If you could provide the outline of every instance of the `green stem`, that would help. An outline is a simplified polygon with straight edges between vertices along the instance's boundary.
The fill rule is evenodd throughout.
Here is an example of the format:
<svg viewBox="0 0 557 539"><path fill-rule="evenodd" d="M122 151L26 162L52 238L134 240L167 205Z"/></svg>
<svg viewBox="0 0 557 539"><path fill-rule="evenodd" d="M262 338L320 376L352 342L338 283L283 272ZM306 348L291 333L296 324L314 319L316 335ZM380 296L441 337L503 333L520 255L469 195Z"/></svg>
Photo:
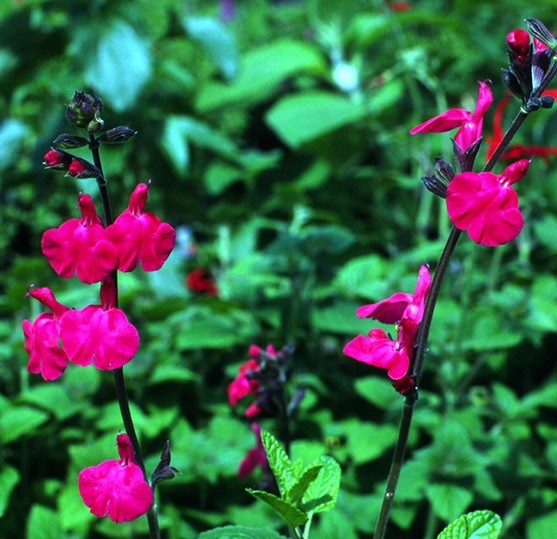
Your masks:
<svg viewBox="0 0 557 539"><path fill-rule="evenodd" d="M138 437L135 429L126 388L123 366L113 370L115 389L121 415L125 430L130 439L134 452L134 456L137 464L140 468L146 481L149 482ZM99 144L93 135L89 134L89 145L92 153L94 164L101 173L101 178L96 179L103 204L105 226L109 226L113 223L113 219L107 187L106 179L103 172L99 149ZM147 513L147 517L151 539L161 539L157 513L153 504ZM118 305L118 278L116 269L112 274L114 285L114 294L113 303L116 308Z"/></svg>

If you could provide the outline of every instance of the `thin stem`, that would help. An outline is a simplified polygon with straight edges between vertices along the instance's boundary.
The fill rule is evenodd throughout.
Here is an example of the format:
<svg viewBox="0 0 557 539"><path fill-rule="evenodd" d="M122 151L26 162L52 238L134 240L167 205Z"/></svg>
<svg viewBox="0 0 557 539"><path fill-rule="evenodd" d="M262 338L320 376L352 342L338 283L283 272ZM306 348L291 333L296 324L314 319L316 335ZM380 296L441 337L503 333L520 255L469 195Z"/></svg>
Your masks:
<svg viewBox="0 0 557 539"><path fill-rule="evenodd" d="M403 463L412 420L414 408L417 398L417 393L405 397L404 406L397 440L389 473L387 480L383 501L378 518L373 539L382 539L385 537L386 529L393 504L396 489L400 475Z"/></svg>
<svg viewBox="0 0 557 539"><path fill-rule="evenodd" d="M115 389L121 415L125 430L129 437L134 451L134 456L137 464L140 468L146 481L149 482L142 454L141 448L135 428L130 408L125 382L123 366L113 370ZM105 226L109 226L113 223L113 219L107 187L106 179L103 172L99 149L99 143L91 133L89 136L89 145L92 153L94 164L101 173L101 178L96 179L103 204ZM151 539L161 539L157 513L153 504L147 513L147 517ZM114 294L113 303L116 308L118 305L118 278L116 269L112 274L114 285Z"/></svg>

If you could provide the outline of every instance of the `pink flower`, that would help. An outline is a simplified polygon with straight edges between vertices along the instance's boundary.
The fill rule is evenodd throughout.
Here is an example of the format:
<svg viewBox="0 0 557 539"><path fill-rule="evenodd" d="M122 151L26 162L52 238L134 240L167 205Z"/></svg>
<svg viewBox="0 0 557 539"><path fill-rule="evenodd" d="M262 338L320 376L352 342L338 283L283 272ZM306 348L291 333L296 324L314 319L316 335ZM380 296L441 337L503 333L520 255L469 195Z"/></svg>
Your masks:
<svg viewBox="0 0 557 539"><path fill-rule="evenodd" d="M261 436L261 426L257 423L253 422L251 426L253 432L256 438L256 447L250 449L245 457L240 464L238 471L239 477L244 477L251 474L258 466L264 470L269 468L269 466L266 452L262 443Z"/></svg>
<svg viewBox="0 0 557 539"><path fill-rule="evenodd" d="M236 406L239 400L251 394L254 394L260 388L260 382L252 378L251 375L259 371L259 365L257 361L253 359L250 359L242 364L236 377L228 386L228 393L229 401L232 406Z"/></svg>
<svg viewBox="0 0 557 539"><path fill-rule="evenodd" d="M106 229L118 253L118 270L125 272L133 271L140 262L143 271L156 271L161 267L168 257L174 246L176 234L174 228L160 220L155 214L142 211L147 201L149 186L141 182L135 189L131 195L128 208L118 217L112 225Z"/></svg>
<svg viewBox="0 0 557 539"><path fill-rule="evenodd" d="M153 493L151 488L144 477L140 467L134 462L132 445L127 434L119 434L117 438L118 451L120 456L120 460L107 460L98 465L87 468L80 472L78 478L78 488L83 501L94 515L101 518L107 515L113 522L124 522L133 520L146 513L153 504Z"/></svg>
<svg viewBox="0 0 557 539"><path fill-rule="evenodd" d="M130 361L138 351L139 345L139 336L137 330L128 320L124 312L117 308L104 309L98 305L90 305L81 310L72 310L65 313L60 325L60 337L64 348L70 361L79 365L86 366L93 363L96 368L103 370L111 370L121 367Z"/></svg>
<svg viewBox="0 0 557 539"><path fill-rule="evenodd" d="M108 240L106 232L96 212L91 196L86 194L80 194L78 200L79 207L82 215L81 219L74 218L63 223L59 228L47 230L43 235L41 245L43 253L52 267L59 276L70 279L75 273L81 281L88 284L100 281L107 277L117 266L117 253L113 244Z"/></svg>
<svg viewBox="0 0 557 539"><path fill-rule="evenodd" d="M35 298L49 308L53 312L40 314L32 324L29 320L23 320L22 324L25 340L24 346L29 355L28 371L33 374L40 374L47 381L54 380L61 376L67 367L68 359L66 352L60 347L60 318L70 309L56 300L52 291L48 288L29 289L28 295Z"/></svg>
<svg viewBox="0 0 557 539"><path fill-rule="evenodd" d="M529 159L523 159L510 165L499 175L489 172L464 172L456 175L448 186L446 203L449 216L458 229L467 231L471 239L482 245L495 246L506 243L516 238L522 229L524 223L524 219L519 209L518 197L511 185L523 178L527 171L530 163Z"/></svg>
<svg viewBox="0 0 557 539"><path fill-rule="evenodd" d="M507 34L506 40L510 53L521 63L526 63L530 46L530 37L529 33L522 29L515 29Z"/></svg>
<svg viewBox="0 0 557 539"><path fill-rule="evenodd" d="M423 265L420 269L415 294L397 293L389 298L374 304L366 305L356 310L359 318L369 317L384 323L396 324L397 337L395 341L381 329L377 328L371 330L367 336L359 335L346 344L343 351L347 356L370 365L387 370L388 376L394 380L399 380L405 377L408 372L413 353L415 337L424 312L425 301L431 285L431 277L427 266Z"/></svg>
<svg viewBox="0 0 557 539"><path fill-rule="evenodd" d="M493 101L493 97L490 89L485 82L479 82L480 86L476 110L472 113L467 110L460 108L453 108L417 126L410 130L411 134L434 132L446 132L454 129L459 128L454 138L455 143L463 153L482 137L483 121L486 113Z"/></svg>

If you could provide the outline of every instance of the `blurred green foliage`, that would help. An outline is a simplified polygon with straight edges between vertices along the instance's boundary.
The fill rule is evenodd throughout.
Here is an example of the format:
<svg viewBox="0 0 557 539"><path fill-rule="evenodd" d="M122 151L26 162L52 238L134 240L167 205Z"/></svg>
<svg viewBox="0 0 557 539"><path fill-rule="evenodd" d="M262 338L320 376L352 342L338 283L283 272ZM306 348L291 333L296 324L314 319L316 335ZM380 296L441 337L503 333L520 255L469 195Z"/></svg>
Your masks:
<svg viewBox="0 0 557 539"><path fill-rule="evenodd" d="M23 299L29 283L52 287L61 301L76 308L98 301L97 288L58 279L40 255L41 232L76 214L77 192L95 190L95 186L42 169L41 160L57 134L71 130L62 113L75 90L91 90L104 98L106 126L128 125L139 132L131 143L104 150L103 161L115 210L121 212L135 183L153 179L148 208L179 229L179 243L160 273L123 275L120 283L121 304L141 333L141 350L125 372L148 467L154 469L165 439L171 438L174 465L182 474L159 487L158 501L165 538L190 538L217 526L267 526L266 538L284 531L270 509L253 501L243 488L257 485L257 477L239 480L236 468L254 441L247 421L227 404L226 387L247 355L249 343L295 344L296 379L308 389L293 429L292 457L305 460L331 454L342 466L343 475L336 509L317 518L311 539L354 539L371 535L396 437L402 402L384 374L342 357L342 345L356 333L370 331L370 322L355 319L355 307L413 288L420 263L436 263L450 227L443 204L422 188L420 177L430 171L436 156L449 157L452 148L447 134L409 137L409 128L451 106L473 107L479 80L491 79L496 102L504 95L499 72L506 65L505 34L531 16L556 29L554 2L517 0L415 0L402 12L403 3L374 0L238 1L230 18L217 1L195 0L8 0L0 3L0 336L0 537L10 539L137 537L147 532L145 520L119 525L92 517L77 495L78 470L114 456L114 438L121 426L110 375L71 365L59 381L47 383L27 373L21 319L37 317L39 307ZM517 188L527 223L517 241L493 251L462 238L438 303L409 452L392 515L391 538L429 538L464 511L487 508L501 514L505 539L553 539L557 523L557 380L555 371L557 314L557 177L554 166L538 159ZM529 120L517 139L529 145L557 146L557 116L544 110ZM211 270L220 289L217 297L193 294L185 285L186 274L197 265Z"/></svg>

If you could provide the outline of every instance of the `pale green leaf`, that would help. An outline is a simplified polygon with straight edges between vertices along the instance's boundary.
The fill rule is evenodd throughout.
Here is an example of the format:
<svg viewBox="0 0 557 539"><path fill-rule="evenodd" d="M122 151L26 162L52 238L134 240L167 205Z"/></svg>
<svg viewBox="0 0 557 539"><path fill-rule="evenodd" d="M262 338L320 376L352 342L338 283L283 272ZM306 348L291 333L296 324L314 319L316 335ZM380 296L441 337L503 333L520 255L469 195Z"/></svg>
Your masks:
<svg viewBox="0 0 557 539"><path fill-rule="evenodd" d="M5 465L0 471L0 518L4 516L7 507L9 503L11 493L13 489L18 483L20 478L19 473L15 468Z"/></svg>
<svg viewBox="0 0 557 539"><path fill-rule="evenodd" d="M278 441L270 432L261 430L261 436L262 442L266 452L269 464L277 482L281 495L286 497L295 479L293 465L281 444Z"/></svg>
<svg viewBox="0 0 557 539"><path fill-rule="evenodd" d="M303 498L303 503L302 508L309 514L317 513L327 511L331 509L335 506L340 488L341 470L340 466L333 457L323 456L318 460L322 467L316 479L309 485Z"/></svg>
<svg viewBox="0 0 557 539"><path fill-rule="evenodd" d="M446 521L451 521L459 515L463 513L473 500L473 495L471 491L457 485L445 483L441 484L429 483L425 488L425 493L431 504L432 509L435 514Z"/></svg>
<svg viewBox="0 0 557 539"><path fill-rule="evenodd" d="M498 539L502 526L501 518L496 514L487 510L478 510L461 516L452 522L438 535L437 539Z"/></svg>
<svg viewBox="0 0 557 539"><path fill-rule="evenodd" d="M266 528L261 528L242 526L224 526L226 527L221 527L201 533L198 537L198 539L287 539L276 531Z"/></svg>
<svg viewBox="0 0 557 539"><path fill-rule="evenodd" d="M31 510L27 523L26 535L26 539L62 539L65 535L63 532L58 515L55 511L39 505L34 505Z"/></svg>
<svg viewBox="0 0 557 539"><path fill-rule="evenodd" d="M266 503L276 511L290 527L303 526L308 520L309 516L295 506L276 496L268 492L250 489L245 489L256 498Z"/></svg>

